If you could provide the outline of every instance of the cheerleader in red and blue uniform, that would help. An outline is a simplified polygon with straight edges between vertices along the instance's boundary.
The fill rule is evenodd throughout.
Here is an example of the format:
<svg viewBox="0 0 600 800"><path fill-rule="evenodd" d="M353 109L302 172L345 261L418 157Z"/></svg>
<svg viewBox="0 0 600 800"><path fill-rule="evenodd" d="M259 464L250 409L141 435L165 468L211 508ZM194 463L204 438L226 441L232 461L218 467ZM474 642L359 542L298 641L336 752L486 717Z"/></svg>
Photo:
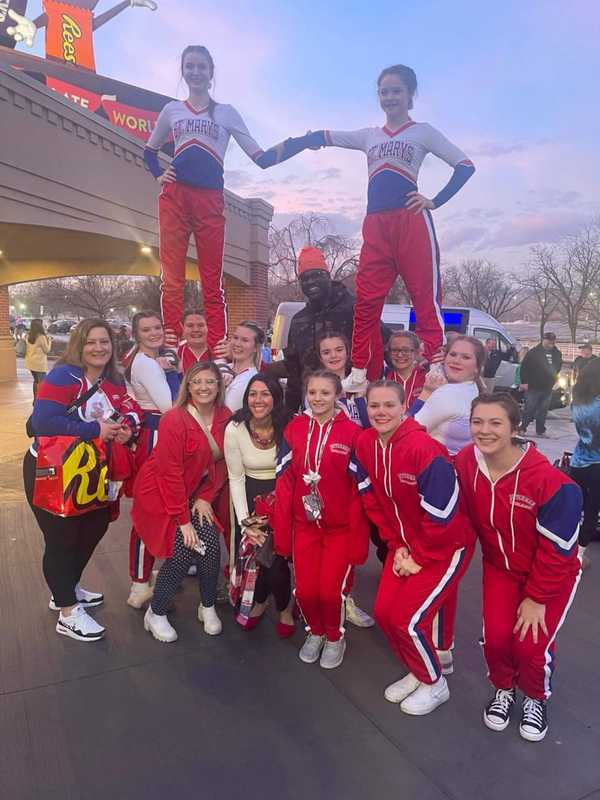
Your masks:
<svg viewBox="0 0 600 800"><path fill-rule="evenodd" d="M278 454L274 535L275 550L282 556L293 557L296 584L295 595L297 604L306 622L308 635L298 657L307 664L319 661L322 668L333 669L342 663L346 646L344 622L344 587L352 565L365 562L368 551L368 526L362 510L357 488L348 470L355 442L360 430L335 403L342 390L339 376L322 369L307 378L306 393L309 410L293 419L286 428Z"/></svg>
<svg viewBox="0 0 600 800"><path fill-rule="evenodd" d="M503 731L509 724L518 689L523 693L519 732L528 741L542 741L548 730L546 702L552 692L551 680L554 672L556 637L572 604L581 574L581 564L578 557L578 535L582 511L582 495L579 487L545 458L531 443L526 444L518 438L520 416L517 404L507 395L481 395L472 402L471 431L474 442L456 456L455 463L464 497L481 545L483 558L483 649L494 694L483 713L484 724L491 730Z"/></svg>
<svg viewBox="0 0 600 800"><path fill-rule="evenodd" d="M377 333L385 298L399 274L403 279L416 313L416 333L425 344L425 356L429 361L444 343L444 329L440 306L441 288L439 269L439 250L430 211L439 208L457 193L474 172L474 166L464 153L429 124L412 120L409 115L417 87L416 75L409 66L396 65L383 70L378 79L378 93L381 106L386 115L386 125L347 132L324 130L314 132L307 137L313 149L331 146L363 151L367 155L369 179L367 213L363 226L363 242L357 274L355 315L352 348L353 371L344 384L347 391L364 390L367 369L371 356L371 340ZM453 174L447 184L432 200L418 193L417 180L421 165L427 153L432 153L453 168Z"/></svg>
<svg viewBox="0 0 600 800"><path fill-rule="evenodd" d="M264 169L287 159L306 148L306 137L287 140L264 152L252 137L237 110L230 105L215 102L209 94L214 72L214 62L208 50L202 46L187 46L181 57L181 75L189 88L189 99L185 101L170 101L161 111L144 152L146 165L161 185L159 200L160 256L162 275L161 297L162 313L169 345L175 345L182 331L185 267L190 235L194 234L208 328L208 345L211 351L226 337L226 307L222 279L222 266L224 239L224 159L231 136L257 165ZM174 160L164 171L159 162L158 152L171 136L174 141Z"/></svg>
<svg viewBox="0 0 600 800"><path fill-rule="evenodd" d="M457 587L473 555L475 534L461 504L456 475L446 449L429 436L424 428L405 414L404 392L400 385L388 381L377 381L370 385L367 395L369 417L373 427L362 432L357 441L352 467L366 512L376 525L389 550L376 598L374 612L375 619L386 635L395 654L409 669L408 674L385 689L387 701L400 704L401 710L412 715L426 715L449 699L450 693L434 643L432 628L436 614Z"/></svg>

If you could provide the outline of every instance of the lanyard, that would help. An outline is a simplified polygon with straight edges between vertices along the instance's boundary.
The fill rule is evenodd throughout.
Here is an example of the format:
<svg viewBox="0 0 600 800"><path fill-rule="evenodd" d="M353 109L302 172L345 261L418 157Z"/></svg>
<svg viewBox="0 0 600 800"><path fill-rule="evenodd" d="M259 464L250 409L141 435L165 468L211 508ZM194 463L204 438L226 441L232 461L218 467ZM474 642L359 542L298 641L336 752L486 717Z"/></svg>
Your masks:
<svg viewBox="0 0 600 800"><path fill-rule="evenodd" d="M306 483L315 486L320 479L320 468L326 444L333 426L334 418L330 419L325 428L319 424L319 435L315 455L315 467L313 471L310 466L310 446L316 421L314 418L311 418L307 440L305 453L304 466L306 473L303 477Z"/></svg>

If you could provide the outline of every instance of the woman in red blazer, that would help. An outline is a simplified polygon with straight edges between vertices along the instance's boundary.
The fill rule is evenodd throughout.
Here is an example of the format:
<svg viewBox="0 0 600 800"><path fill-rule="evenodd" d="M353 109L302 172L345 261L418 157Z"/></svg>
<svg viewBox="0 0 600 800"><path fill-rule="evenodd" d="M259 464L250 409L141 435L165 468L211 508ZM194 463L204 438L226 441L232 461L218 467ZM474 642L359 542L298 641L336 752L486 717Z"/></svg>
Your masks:
<svg viewBox="0 0 600 800"><path fill-rule="evenodd" d="M159 426L158 444L149 459L142 467L135 481L132 514L133 523L142 536L149 551L156 557L166 559L158 574L153 598L144 618L144 627L159 641L169 642L177 640L177 634L167 619L166 611L192 563L197 562L202 602L199 615L206 632L213 635L221 633L221 623L214 608L220 560L220 548L218 526L212 506L223 486L215 469L216 451L219 446L212 431L216 415L222 416L226 413L212 401L213 419L205 417L207 402L215 393L222 396L223 388L220 372L212 363L200 362L185 374L174 408L164 414Z"/></svg>

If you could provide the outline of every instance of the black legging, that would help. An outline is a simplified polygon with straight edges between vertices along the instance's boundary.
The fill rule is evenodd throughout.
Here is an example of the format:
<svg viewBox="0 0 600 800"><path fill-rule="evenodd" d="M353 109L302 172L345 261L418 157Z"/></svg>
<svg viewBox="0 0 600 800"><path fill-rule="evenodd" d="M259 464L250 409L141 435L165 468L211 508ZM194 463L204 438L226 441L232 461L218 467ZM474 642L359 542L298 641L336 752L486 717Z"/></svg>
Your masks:
<svg viewBox="0 0 600 800"><path fill-rule="evenodd" d="M570 467L570 475L578 484L582 490L583 496L583 521L579 534L579 543L582 547L586 547L595 535L600 509L600 462L586 467Z"/></svg>
<svg viewBox="0 0 600 800"><path fill-rule="evenodd" d="M88 512L79 516L63 518L52 514L33 505L36 460L28 450L24 458L23 467L24 487L28 503L32 509L45 540L45 549L43 559L43 573L56 605L61 608L70 607L77 603L75 588L97 545L107 531L109 523L109 512L108 508Z"/></svg>
<svg viewBox="0 0 600 800"><path fill-rule="evenodd" d="M254 599L256 603L264 603L272 593L277 609L280 613L288 607L291 597L291 576L288 561L277 554L270 569L260 565L255 587ZM275 479L261 480L246 476L246 495L249 513L254 514L254 501L257 496L270 493L275 488ZM240 529L236 521L236 552L238 548L241 536Z"/></svg>

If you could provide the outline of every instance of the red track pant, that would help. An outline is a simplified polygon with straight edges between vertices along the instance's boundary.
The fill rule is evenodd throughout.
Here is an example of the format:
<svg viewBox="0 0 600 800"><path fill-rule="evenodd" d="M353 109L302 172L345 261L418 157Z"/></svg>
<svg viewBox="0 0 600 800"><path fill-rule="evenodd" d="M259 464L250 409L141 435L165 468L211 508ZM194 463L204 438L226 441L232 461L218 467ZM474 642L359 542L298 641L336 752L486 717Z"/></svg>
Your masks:
<svg viewBox="0 0 600 800"><path fill-rule="evenodd" d="M144 543L138 535L133 526L130 533L129 556L129 570L132 581L147 583L150 579L155 560L154 556L148 551ZM156 443L158 434L157 428L160 416L157 414L146 420L152 425L144 424L139 436L134 454L135 475L142 465L149 457ZM131 492L133 488L132 481Z"/></svg>
<svg viewBox="0 0 600 800"><path fill-rule="evenodd" d="M548 635L538 628L538 643L534 644L532 634L528 632L523 642L519 641L520 633L512 633L517 620L517 608L525 596L523 583L510 574L484 561L483 566L483 607L484 641L483 648L490 680L495 687L501 689L519 688L529 697L540 700L547 699L551 693L551 681L554 669L555 639L571 605L579 582L581 572L567 580L560 594L546 604L545 619Z"/></svg>
<svg viewBox="0 0 600 800"><path fill-rule="evenodd" d="M451 593L455 591L471 560L474 547L456 549L451 559L426 565L418 574L407 577L397 577L393 571L393 551L387 557L375 602L374 617L388 639L394 653L422 683L433 684L441 677L441 668L432 637L432 625L434 617Z"/></svg>
<svg viewBox="0 0 600 800"><path fill-rule="evenodd" d="M432 631L433 643L437 650L449 650L453 648L454 642L454 631L458 597L457 586L454 590L448 593L446 600L435 616L432 625Z"/></svg>
<svg viewBox="0 0 600 800"><path fill-rule="evenodd" d="M406 209L368 214L363 222L363 241L356 280L356 298L352 350L352 364L359 369L368 367L372 358L374 337L380 338L379 329L384 302L397 277L402 276L414 308L416 317L416 333L425 344L425 358L431 358L444 343L444 331L441 310L441 285L439 269L439 253L431 215L427 210L417 214Z"/></svg>
<svg viewBox="0 0 600 800"><path fill-rule="evenodd" d="M325 636L330 641L338 641L344 633L344 587L350 568L348 557L348 534L347 530L320 528L315 523L295 524L293 554L295 578L295 599L306 622L307 628L314 635Z"/></svg>
<svg viewBox="0 0 600 800"><path fill-rule="evenodd" d="M159 197L160 254L161 268L161 302L164 327L181 335L184 304L185 270L190 234L194 235L208 329L208 345L211 350L226 334L227 330L225 298L222 283L224 235L224 200L222 191L197 188L176 182L164 185Z"/></svg>

